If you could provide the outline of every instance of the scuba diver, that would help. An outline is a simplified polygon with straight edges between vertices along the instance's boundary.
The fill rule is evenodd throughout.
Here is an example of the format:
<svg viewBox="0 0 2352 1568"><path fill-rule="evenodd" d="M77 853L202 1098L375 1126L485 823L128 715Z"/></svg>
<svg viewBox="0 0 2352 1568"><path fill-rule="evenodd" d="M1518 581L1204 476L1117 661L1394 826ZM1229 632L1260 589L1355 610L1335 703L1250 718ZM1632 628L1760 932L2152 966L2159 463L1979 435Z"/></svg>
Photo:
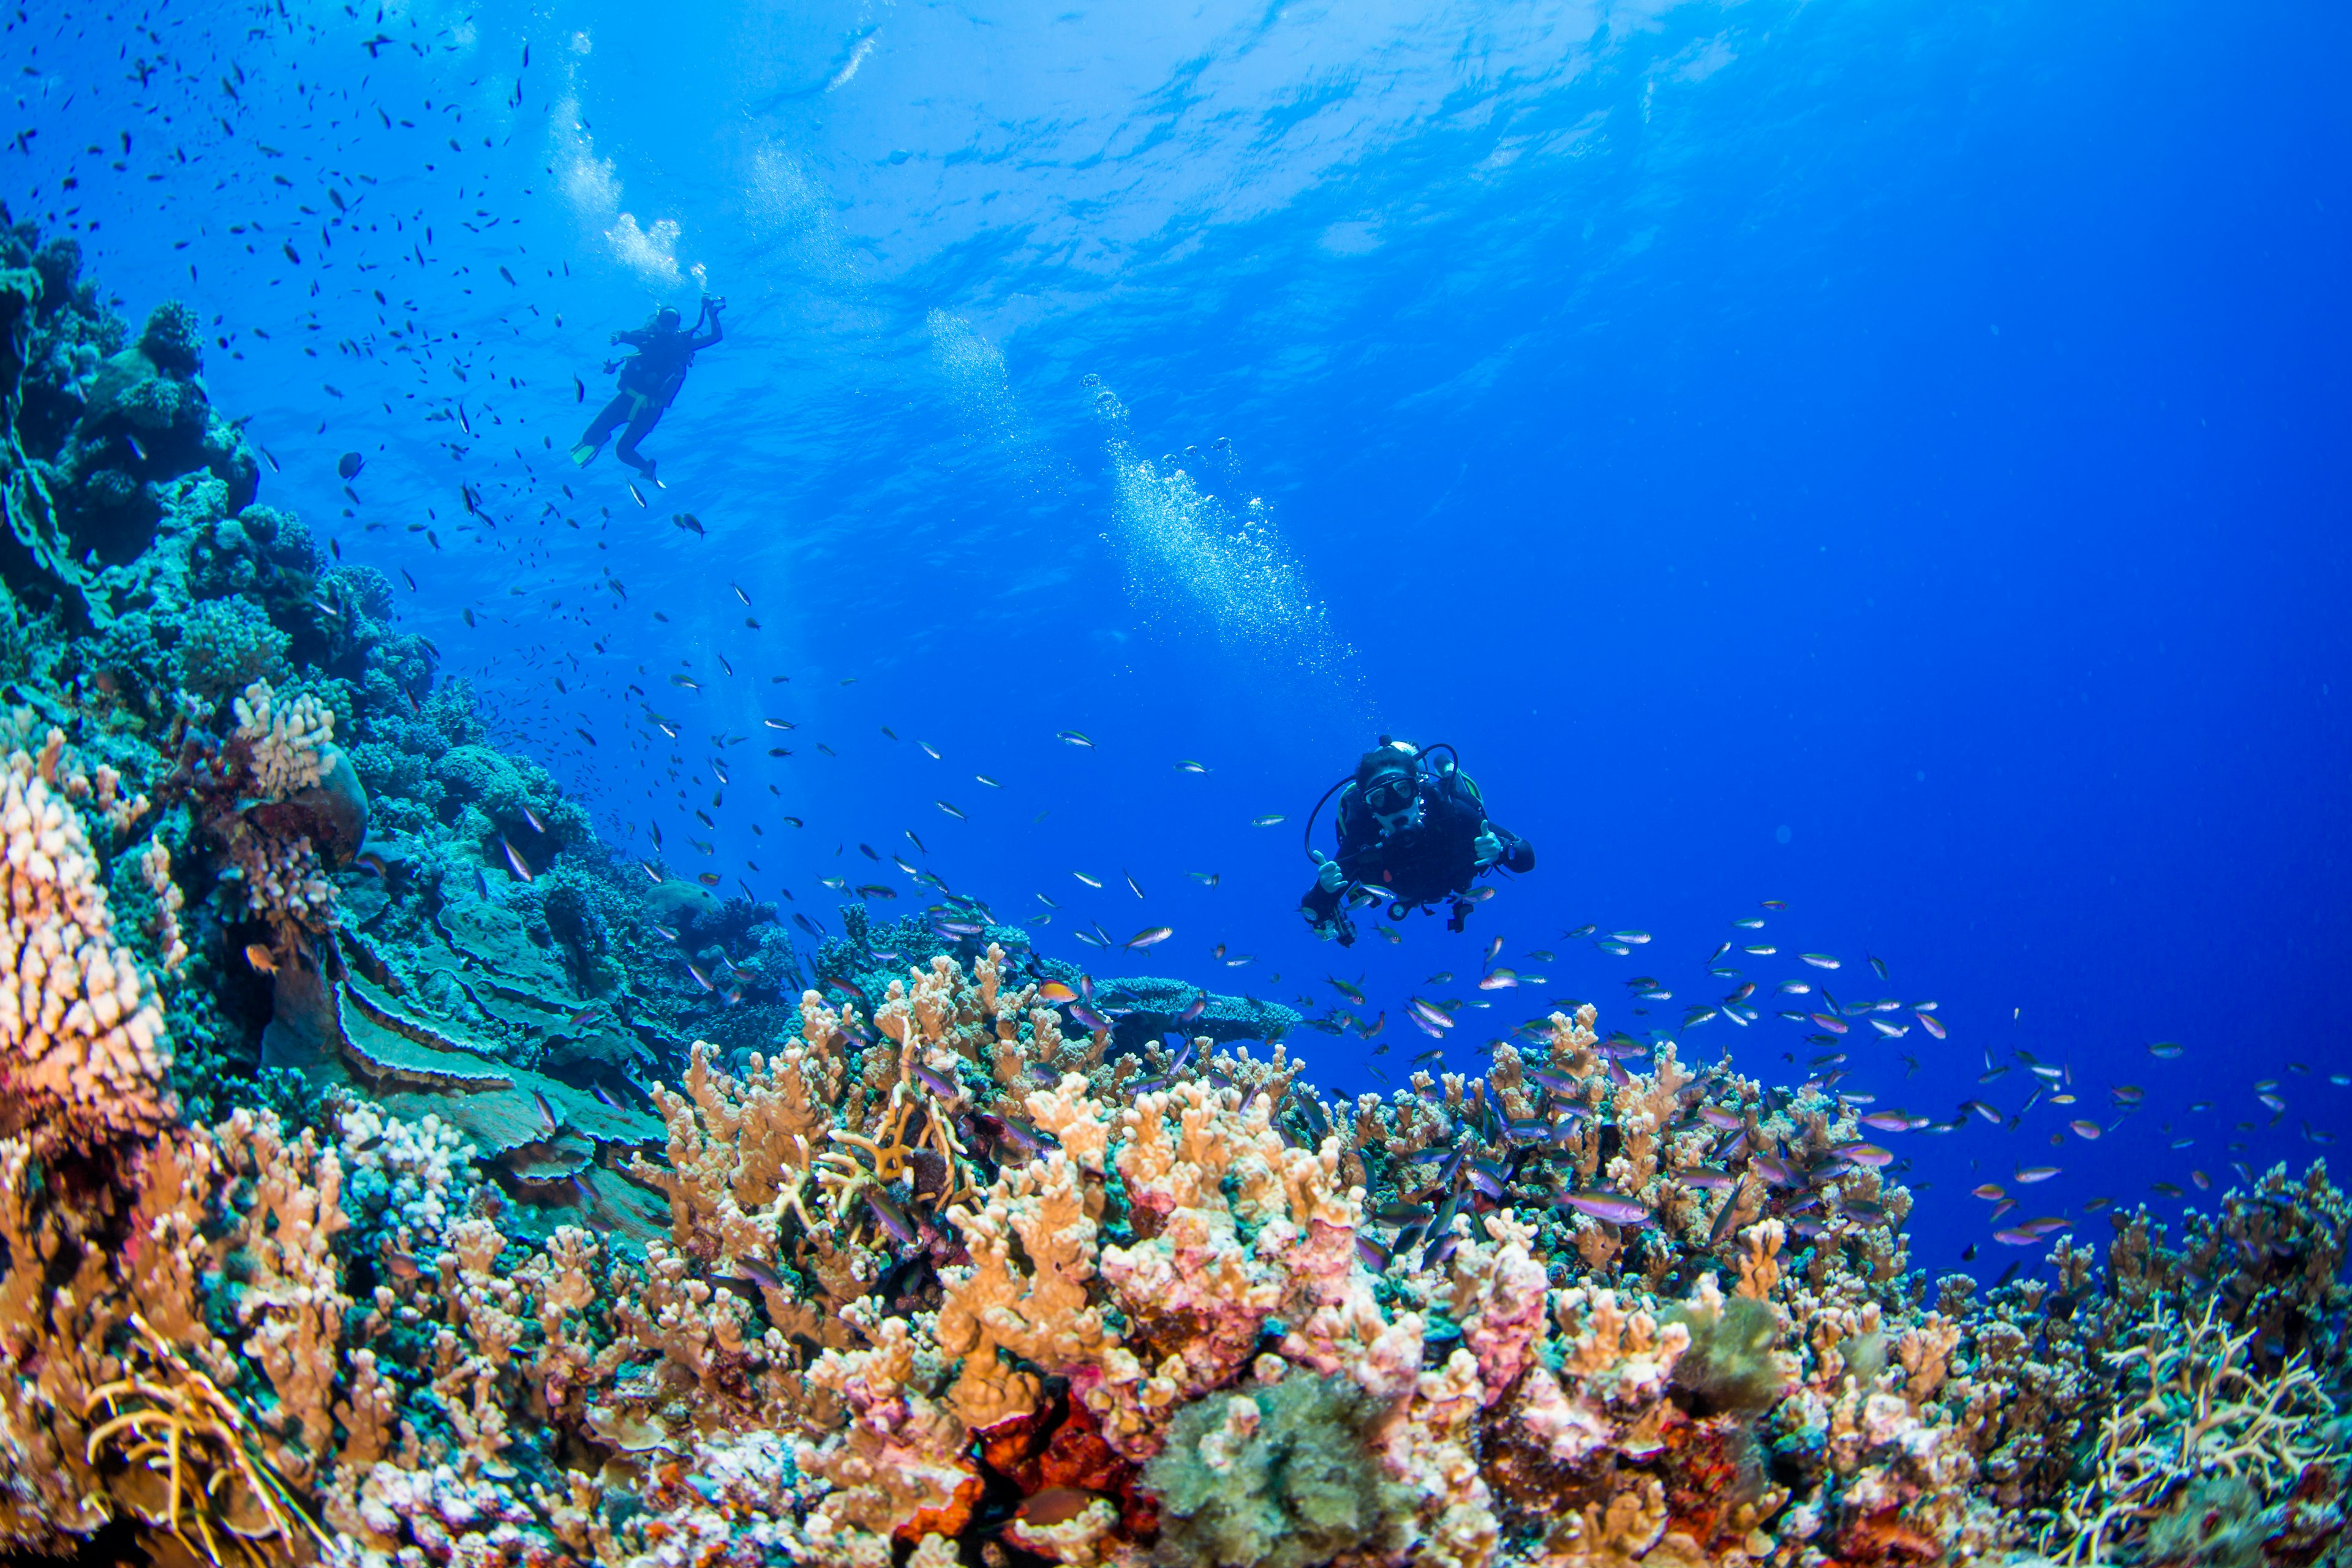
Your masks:
<svg viewBox="0 0 2352 1568"><path fill-rule="evenodd" d="M1306 836L1308 854L1318 866L1317 882L1300 900L1300 909L1318 936L1349 946L1356 937L1349 910L1361 905L1388 901L1390 919L1400 919L1411 910L1451 899L1450 931L1461 931L1474 901L1465 896L1476 877L1498 866L1516 874L1529 871L1536 861L1531 844L1488 820L1476 784L1460 770L1454 747L1442 742L1421 750L1382 735L1378 748L1362 755L1353 775L1332 787L1339 795L1336 817L1338 854L1328 858L1311 847L1315 813L1310 813Z"/></svg>
<svg viewBox="0 0 2352 1568"><path fill-rule="evenodd" d="M665 305L644 329L612 333L610 343L633 345L638 352L621 363L604 362L604 373L618 371L617 393L595 418L570 454L576 464L584 467L595 457L614 428L627 425L615 448L617 458L656 483L655 459L639 456L636 446L655 426L677 393L697 353L723 340L719 316L727 301L705 296L694 331L681 330L681 312ZM707 321L709 330L707 336L695 335Z"/></svg>

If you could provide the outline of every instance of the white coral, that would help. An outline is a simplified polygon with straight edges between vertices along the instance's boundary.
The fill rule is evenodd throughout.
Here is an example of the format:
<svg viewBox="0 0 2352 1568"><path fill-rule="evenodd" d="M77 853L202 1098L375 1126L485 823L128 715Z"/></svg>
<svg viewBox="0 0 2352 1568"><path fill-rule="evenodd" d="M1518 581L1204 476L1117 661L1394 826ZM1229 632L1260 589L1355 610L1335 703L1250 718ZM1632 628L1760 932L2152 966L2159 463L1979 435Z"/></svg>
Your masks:
<svg viewBox="0 0 2352 1568"><path fill-rule="evenodd" d="M331 921L337 898L337 889L325 874L309 837L302 835L288 840L248 831L238 836L230 846L231 857L247 885L247 905L252 913L321 931Z"/></svg>
<svg viewBox="0 0 2352 1568"><path fill-rule="evenodd" d="M156 900L156 910L150 923L150 931L163 952L163 968L167 974L177 974L190 952L180 928L179 915L184 905L184 897L173 878L169 847L160 838L151 839L137 859L142 879Z"/></svg>
<svg viewBox="0 0 2352 1568"><path fill-rule="evenodd" d="M362 1101L340 1115L341 1163L349 1172L372 1171L382 1173L390 1189L389 1209L423 1241L437 1244L449 1219L450 1189L460 1170L474 1155L457 1127L428 1112L417 1121L405 1121Z"/></svg>
<svg viewBox="0 0 2352 1568"><path fill-rule="evenodd" d="M111 915L79 816L21 754L0 781L0 836L5 836L5 864L0 867L0 1037L9 1089L63 1108L68 1121L80 1128L121 1131L152 1130L164 1116L163 1075L170 1056L163 1016L131 953L111 941Z"/></svg>
<svg viewBox="0 0 2352 1568"><path fill-rule="evenodd" d="M234 703L236 739L251 743L255 776L260 793L273 800L318 784L331 759L334 725L333 711L307 692L281 709L268 682L256 679Z"/></svg>

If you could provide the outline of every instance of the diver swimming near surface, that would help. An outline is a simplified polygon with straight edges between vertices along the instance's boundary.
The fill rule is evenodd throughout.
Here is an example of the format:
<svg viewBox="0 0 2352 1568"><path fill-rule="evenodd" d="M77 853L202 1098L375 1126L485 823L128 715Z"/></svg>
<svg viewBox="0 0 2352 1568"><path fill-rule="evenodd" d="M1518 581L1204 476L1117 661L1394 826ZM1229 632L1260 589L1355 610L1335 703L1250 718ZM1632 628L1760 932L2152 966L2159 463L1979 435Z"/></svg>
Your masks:
<svg viewBox="0 0 2352 1568"><path fill-rule="evenodd" d="M723 340L720 318L726 300L705 296L694 330L681 328L682 314L673 307L662 307L645 328L611 334L612 345L629 344L638 352L622 362L604 362L604 373L618 372L617 393L593 420L570 455L583 468L592 461L614 429L626 425L614 449L617 458L657 483L655 459L639 455L637 444L650 433L677 395L696 353ZM706 321L709 329L707 336L697 335Z"/></svg>
<svg viewBox="0 0 2352 1568"><path fill-rule="evenodd" d="M1328 858L1311 847L1314 813L1307 823L1307 852L1318 864L1317 882L1300 900L1300 909L1318 936L1350 945L1356 934L1348 912L1353 907L1387 901L1392 920L1412 909L1451 900L1450 930L1461 931L1473 904L1466 895L1475 879L1497 866L1517 874L1531 870L1536 859L1530 843L1489 821L1478 787L1459 767L1458 755L1449 743L1420 748L1383 736L1378 748L1362 755L1352 777L1333 787L1339 795L1335 818L1338 854Z"/></svg>

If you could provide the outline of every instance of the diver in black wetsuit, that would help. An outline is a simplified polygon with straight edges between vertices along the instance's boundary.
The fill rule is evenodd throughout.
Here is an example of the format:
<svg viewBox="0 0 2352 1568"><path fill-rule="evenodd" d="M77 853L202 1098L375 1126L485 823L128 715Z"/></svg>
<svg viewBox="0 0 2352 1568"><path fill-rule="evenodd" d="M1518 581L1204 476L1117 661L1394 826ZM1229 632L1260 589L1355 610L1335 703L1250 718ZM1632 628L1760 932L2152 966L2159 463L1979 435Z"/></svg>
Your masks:
<svg viewBox="0 0 2352 1568"><path fill-rule="evenodd" d="M616 456L650 479L656 479L656 460L639 455L636 445L650 432L677 395L697 353L723 340L720 318L725 300L704 298L695 331L680 330L681 312L664 306L645 329L613 333L610 342L634 346L638 352L622 363L605 362L604 372L619 371L617 394L596 416L571 454L576 464L585 467L617 426L627 426L615 448ZM696 335L706 321L710 330L706 337Z"/></svg>
<svg viewBox="0 0 2352 1568"><path fill-rule="evenodd" d="M1519 874L1532 869L1536 858L1529 843L1488 820L1478 788L1452 758L1435 759L1431 752L1453 749L1443 745L1424 751L1383 737L1381 747L1363 755L1353 776L1341 790L1335 824L1339 853L1331 858L1308 850L1318 866L1318 881L1300 900L1300 909L1318 936L1351 945L1355 932L1347 912L1351 904L1389 902L1392 919L1412 908L1451 899L1450 930L1461 931L1473 904L1465 895L1476 877L1497 866Z"/></svg>

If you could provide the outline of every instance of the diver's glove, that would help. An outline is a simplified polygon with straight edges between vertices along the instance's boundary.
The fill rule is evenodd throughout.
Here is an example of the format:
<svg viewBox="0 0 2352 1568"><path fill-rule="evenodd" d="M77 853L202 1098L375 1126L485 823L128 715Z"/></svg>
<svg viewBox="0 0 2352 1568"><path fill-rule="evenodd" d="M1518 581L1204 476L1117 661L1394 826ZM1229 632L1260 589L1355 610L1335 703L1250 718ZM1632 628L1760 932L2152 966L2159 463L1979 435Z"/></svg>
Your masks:
<svg viewBox="0 0 2352 1568"><path fill-rule="evenodd" d="M1490 825L1485 825L1474 843L1475 860L1477 867L1482 869L1492 866L1502 858L1505 845Z"/></svg>
<svg viewBox="0 0 2352 1568"><path fill-rule="evenodd" d="M1337 859L1326 858L1318 852L1310 851L1318 865L1317 881L1321 889L1327 892L1337 892L1347 884L1348 879Z"/></svg>
<svg viewBox="0 0 2352 1568"><path fill-rule="evenodd" d="M617 345L624 340L621 332L615 331L609 335L607 344Z"/></svg>
<svg viewBox="0 0 2352 1568"><path fill-rule="evenodd" d="M1318 919L1312 910L1302 909L1301 912L1308 921L1312 932L1321 941L1336 941L1343 947L1351 946L1355 939L1354 925L1342 914L1337 913Z"/></svg>

